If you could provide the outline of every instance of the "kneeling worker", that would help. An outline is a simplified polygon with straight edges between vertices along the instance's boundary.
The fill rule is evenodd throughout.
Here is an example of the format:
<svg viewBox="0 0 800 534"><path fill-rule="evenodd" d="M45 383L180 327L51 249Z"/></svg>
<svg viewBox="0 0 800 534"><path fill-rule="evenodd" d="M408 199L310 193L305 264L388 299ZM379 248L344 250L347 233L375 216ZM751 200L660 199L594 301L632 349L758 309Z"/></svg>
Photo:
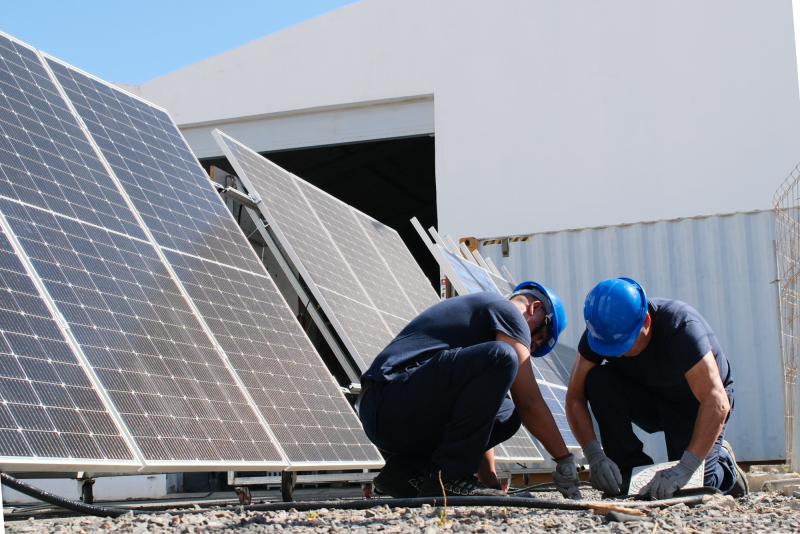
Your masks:
<svg viewBox="0 0 800 534"><path fill-rule="evenodd" d="M686 484L705 459L704 484L736 497L748 493L747 483L724 436L734 397L730 367L710 326L696 310L681 301L647 297L642 287L631 279L619 278L602 281L587 296L583 310L587 327L579 343L577 358L571 374L566 400L566 410L568 421L590 464L590 481L594 487L610 495L627 493L633 467L653 464L652 459L643 452L643 444L632 431L632 422L648 433L664 431L669 461L680 461L673 467L659 471L639 493L650 493L653 499L669 498ZM598 424L602 441L602 448L596 437L587 405L587 400Z"/></svg>
<svg viewBox="0 0 800 534"><path fill-rule="evenodd" d="M488 291L440 301L413 319L377 357L362 378L362 392L358 404L359 415L367 436L387 457L386 464L374 482L378 490L393 497L442 496L441 480L448 495L505 496L494 471L493 447L512 437L523 423L558 462L554 478L559 491L566 497L580 498L578 475L572 454L568 451L534 378L530 357L543 355L551 350L566 323L563 307L556 294L537 283L527 282L519 285L508 299Z"/></svg>

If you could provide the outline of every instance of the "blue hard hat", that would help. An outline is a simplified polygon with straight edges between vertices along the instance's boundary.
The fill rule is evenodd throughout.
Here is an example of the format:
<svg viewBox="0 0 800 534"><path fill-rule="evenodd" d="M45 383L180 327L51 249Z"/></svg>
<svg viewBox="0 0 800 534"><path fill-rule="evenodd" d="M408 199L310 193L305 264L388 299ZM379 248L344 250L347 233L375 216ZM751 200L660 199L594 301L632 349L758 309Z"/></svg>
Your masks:
<svg viewBox="0 0 800 534"><path fill-rule="evenodd" d="M561 332L563 331L567 324L566 314L562 303L558 295L548 288L536 282L531 281L527 281L518 285L515 289L510 298L520 294L530 294L542 302L547 314L547 318L550 322L551 334L549 341L531 352L531 357L542 357L549 353L554 347Z"/></svg>
<svg viewBox="0 0 800 534"><path fill-rule="evenodd" d="M597 284L587 295L584 306L584 316L588 333L588 341L591 349L602 356L619 356L628 351L634 344L643 325L647 311L647 300L645 292L639 283L629 278L616 278L605 280Z"/></svg>

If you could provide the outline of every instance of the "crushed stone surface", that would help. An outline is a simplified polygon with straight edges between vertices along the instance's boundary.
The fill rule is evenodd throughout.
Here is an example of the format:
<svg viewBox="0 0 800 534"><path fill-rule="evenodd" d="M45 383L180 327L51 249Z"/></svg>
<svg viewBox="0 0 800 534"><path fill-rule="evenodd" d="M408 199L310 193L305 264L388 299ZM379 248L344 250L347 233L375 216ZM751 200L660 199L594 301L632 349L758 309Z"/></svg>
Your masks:
<svg viewBox="0 0 800 534"><path fill-rule="evenodd" d="M14 521L6 521L6 532L13 533L158 533L238 533L323 534L328 533L379 534L433 534L444 530L479 534L495 532L570 533L574 532L647 533L680 533L693 534L710 532L787 533L800 531L800 501L775 492L753 494L735 501L729 497L716 497L708 503L691 508L682 504L663 509L648 509L649 517L641 521L606 522L604 516L585 511L569 511L492 507L448 507L446 522L442 522L442 508L428 506L416 509L392 507L390 499L382 506L366 510L321 509L311 512L240 512L230 509L185 514L157 513L150 515L115 518L83 517ZM599 500L599 494L593 490L583 490L585 500ZM537 498L558 498L557 494L538 493ZM624 505L621 501L606 501L611 504Z"/></svg>

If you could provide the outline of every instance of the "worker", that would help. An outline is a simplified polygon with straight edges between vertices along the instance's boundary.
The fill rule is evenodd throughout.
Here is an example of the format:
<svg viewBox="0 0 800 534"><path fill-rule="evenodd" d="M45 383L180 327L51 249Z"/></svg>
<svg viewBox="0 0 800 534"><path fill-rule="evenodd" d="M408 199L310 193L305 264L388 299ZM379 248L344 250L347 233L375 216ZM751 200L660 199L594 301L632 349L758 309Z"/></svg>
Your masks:
<svg viewBox="0 0 800 534"><path fill-rule="evenodd" d="M648 433L663 431L669 460L679 462L672 467L660 470L640 492L656 499L668 498L688 483L694 472L703 466L704 484L738 498L748 492L747 482L724 435L734 401L733 381L729 364L709 324L695 309L682 301L647 297L641 285L628 277L601 281L588 294L584 307L586 329L579 343L566 397L566 411L569 424L590 465L590 484L607 495L628 494L632 468L654 464L632 429L632 422ZM601 443L594 431L587 400L599 428Z"/></svg>
<svg viewBox="0 0 800 534"><path fill-rule="evenodd" d="M555 484L564 497L580 498L578 474L573 456L568 450L536 383L530 358L548 354L567 322L563 307L556 293L536 282L524 282L507 298L492 292L475 293L441 301L414 318L375 359L363 376L357 407L366 435L384 454L387 463L373 482L377 490L394 497L441 496L443 491L448 495L506 496L495 473L493 447L512 437L523 423L556 460Z"/></svg>

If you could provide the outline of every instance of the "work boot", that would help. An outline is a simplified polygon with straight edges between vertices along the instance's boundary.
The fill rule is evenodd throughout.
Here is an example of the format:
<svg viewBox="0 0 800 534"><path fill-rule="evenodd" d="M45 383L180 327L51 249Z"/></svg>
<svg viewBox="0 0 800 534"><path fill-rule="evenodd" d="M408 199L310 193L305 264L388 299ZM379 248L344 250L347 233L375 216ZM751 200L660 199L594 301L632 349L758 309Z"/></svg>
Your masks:
<svg viewBox="0 0 800 534"><path fill-rule="evenodd" d="M386 459L386 463L379 474L373 480L373 484L378 493L390 496L396 498L412 498L416 497L422 484L423 477L424 473L413 468L396 455Z"/></svg>
<svg viewBox="0 0 800 534"><path fill-rule="evenodd" d="M450 481L444 481L441 485L439 480L427 477L424 480L417 496L418 497L437 497L443 495L442 488L442 484L444 487L444 493L448 496L479 496L508 497L507 493L499 489L490 488L478 481L477 477L473 476L468 476Z"/></svg>
<svg viewBox="0 0 800 534"><path fill-rule="evenodd" d="M732 461L734 469L734 473L736 478L732 487L725 494L734 498L738 498L749 494L749 485L744 471L738 466L731 445L725 440L723 440L721 447L729 454Z"/></svg>

